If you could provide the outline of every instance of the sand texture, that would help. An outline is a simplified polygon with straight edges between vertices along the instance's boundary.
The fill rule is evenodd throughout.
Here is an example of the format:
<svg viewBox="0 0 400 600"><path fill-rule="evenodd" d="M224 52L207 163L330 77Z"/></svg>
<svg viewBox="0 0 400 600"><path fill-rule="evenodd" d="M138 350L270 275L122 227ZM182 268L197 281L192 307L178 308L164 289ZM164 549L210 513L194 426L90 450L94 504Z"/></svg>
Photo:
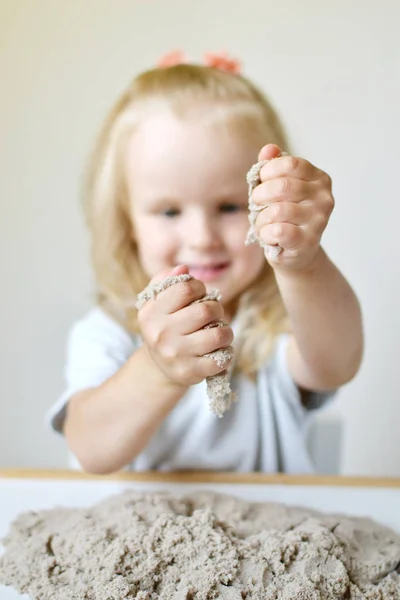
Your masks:
<svg viewBox="0 0 400 600"><path fill-rule="evenodd" d="M201 491L194 496L175 496L164 492L144 494L128 491L105 500L92 508L70 509L64 508L24 514L17 518L4 542L6 550L0 561L0 582L30 595L33 600L210 600L215 598L245 600L400 600L400 535L368 519L323 514L315 511L278 504L249 502L233 497Z"/></svg>

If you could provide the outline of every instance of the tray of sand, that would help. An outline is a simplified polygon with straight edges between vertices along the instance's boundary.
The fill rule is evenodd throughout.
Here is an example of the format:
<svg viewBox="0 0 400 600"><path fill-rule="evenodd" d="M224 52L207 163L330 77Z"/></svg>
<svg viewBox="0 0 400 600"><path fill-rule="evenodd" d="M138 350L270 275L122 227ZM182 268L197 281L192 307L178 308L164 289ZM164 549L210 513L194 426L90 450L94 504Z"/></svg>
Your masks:
<svg viewBox="0 0 400 600"><path fill-rule="evenodd" d="M381 598L400 599L400 480L393 479L218 473L122 473L109 477L95 477L76 472L0 471L0 566L0 600L73 600L174 599L178 600L245 599L290 599Z"/></svg>

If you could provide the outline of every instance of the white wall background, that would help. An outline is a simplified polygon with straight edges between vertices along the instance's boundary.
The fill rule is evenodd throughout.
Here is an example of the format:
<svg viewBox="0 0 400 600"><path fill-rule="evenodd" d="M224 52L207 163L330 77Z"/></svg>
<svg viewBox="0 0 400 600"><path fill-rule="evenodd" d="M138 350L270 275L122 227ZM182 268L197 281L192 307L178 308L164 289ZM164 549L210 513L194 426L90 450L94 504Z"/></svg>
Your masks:
<svg viewBox="0 0 400 600"><path fill-rule="evenodd" d="M400 5L394 0L339 0L324 3L319 0L236 0L18 0L0 0L0 143L0 466L64 466L66 458L64 443L44 428L43 415L62 389L62 369L65 337L70 323L91 305L92 286L86 237L78 201L79 182L85 156L106 109L134 74L154 64L162 53L180 47L197 59L205 51L226 49L243 60L246 73L264 88L283 115L296 151L332 174L337 205L324 245L354 286L363 304L367 343L365 361L358 378L343 390L336 405L345 423L342 469L343 473L400 475L399 308L400 209L399 178L400 88L399 31Z"/></svg>

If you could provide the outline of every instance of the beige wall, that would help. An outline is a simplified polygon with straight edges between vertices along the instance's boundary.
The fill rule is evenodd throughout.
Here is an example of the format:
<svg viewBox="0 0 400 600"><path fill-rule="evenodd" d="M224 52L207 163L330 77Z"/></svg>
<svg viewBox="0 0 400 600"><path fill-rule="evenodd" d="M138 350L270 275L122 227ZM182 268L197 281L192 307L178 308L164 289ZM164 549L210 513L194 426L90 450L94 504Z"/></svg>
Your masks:
<svg viewBox="0 0 400 600"><path fill-rule="evenodd" d="M229 1L225 0L68 0L0 0L1 135L0 220L0 370L0 465L57 466L65 464L65 445L44 429L43 414L61 390L64 343L69 324L90 306L92 287L85 232L78 204L78 185L84 157L105 109L133 74L151 65L168 49L183 48L198 58L206 50L228 49L244 61L245 72L265 88L285 119L296 150L332 174L337 205L324 246L352 282L363 303L368 347L363 368L356 380L343 391L337 405L345 424L342 472L400 475L399 373L400 305L399 272L400 242L399 148L399 57L398 26L400 11L395 0L372 1L266 0Z"/></svg>

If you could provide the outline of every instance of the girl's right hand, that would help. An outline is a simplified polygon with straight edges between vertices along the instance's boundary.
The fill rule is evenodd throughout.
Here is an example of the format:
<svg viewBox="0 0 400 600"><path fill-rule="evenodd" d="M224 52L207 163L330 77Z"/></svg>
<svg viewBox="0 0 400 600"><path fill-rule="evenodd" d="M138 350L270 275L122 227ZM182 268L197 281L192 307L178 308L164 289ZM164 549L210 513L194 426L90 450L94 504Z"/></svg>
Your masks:
<svg viewBox="0 0 400 600"><path fill-rule="evenodd" d="M200 382L207 377L223 372L228 366L219 367L213 359L203 356L218 349L230 346L233 340L233 331L228 325L203 329L207 325L217 321L223 321L224 311L220 302L213 300L191 304L200 299L207 293L204 283L196 279L192 279L186 282L178 282L157 295L154 300L148 300L139 311L138 318L145 347L154 362L169 382L187 387ZM149 285L164 280L167 276L189 273L187 266L179 266L152 279Z"/></svg>

